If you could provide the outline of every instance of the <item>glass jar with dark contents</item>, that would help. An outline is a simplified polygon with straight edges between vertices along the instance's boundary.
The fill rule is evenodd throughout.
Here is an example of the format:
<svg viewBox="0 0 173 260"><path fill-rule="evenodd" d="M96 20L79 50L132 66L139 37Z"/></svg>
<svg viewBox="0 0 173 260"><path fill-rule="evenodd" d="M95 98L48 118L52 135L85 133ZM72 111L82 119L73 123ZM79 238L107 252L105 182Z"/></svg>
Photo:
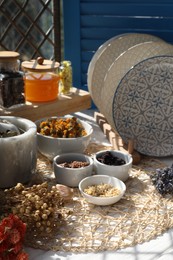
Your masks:
<svg viewBox="0 0 173 260"><path fill-rule="evenodd" d="M6 108L10 107L14 105L25 103L24 90L24 86L23 73L19 71L20 64L19 60L19 56L20 56L18 52L8 51L0 51L0 106Z"/></svg>

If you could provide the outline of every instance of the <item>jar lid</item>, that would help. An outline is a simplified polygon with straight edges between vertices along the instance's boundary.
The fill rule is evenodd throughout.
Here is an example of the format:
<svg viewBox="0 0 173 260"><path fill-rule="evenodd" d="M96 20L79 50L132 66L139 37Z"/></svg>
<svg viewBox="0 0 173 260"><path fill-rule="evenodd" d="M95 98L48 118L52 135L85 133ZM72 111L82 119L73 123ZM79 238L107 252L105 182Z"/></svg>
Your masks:
<svg viewBox="0 0 173 260"><path fill-rule="evenodd" d="M22 62L22 67L25 71L26 70L34 72L42 72L40 71L44 72L53 71L59 67L59 63L54 61L55 60L45 60L41 57L40 57L35 60L26 61Z"/></svg>
<svg viewBox="0 0 173 260"><path fill-rule="evenodd" d="M10 51L0 51L0 61L6 62L13 61L17 60L19 58L20 54L18 52Z"/></svg>

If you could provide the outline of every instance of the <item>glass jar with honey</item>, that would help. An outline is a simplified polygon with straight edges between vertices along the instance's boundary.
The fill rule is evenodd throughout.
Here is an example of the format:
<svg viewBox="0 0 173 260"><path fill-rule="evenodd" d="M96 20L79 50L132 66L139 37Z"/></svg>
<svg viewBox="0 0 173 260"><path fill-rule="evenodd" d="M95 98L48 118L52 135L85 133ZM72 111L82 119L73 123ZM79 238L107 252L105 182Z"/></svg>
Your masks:
<svg viewBox="0 0 173 260"><path fill-rule="evenodd" d="M27 61L22 62L22 69L24 70L25 74L24 78L25 82L25 97L27 101L36 102L43 102L52 101L58 98L59 83L59 79L58 72L59 63L51 60L45 60L41 57L40 57L35 60Z"/></svg>

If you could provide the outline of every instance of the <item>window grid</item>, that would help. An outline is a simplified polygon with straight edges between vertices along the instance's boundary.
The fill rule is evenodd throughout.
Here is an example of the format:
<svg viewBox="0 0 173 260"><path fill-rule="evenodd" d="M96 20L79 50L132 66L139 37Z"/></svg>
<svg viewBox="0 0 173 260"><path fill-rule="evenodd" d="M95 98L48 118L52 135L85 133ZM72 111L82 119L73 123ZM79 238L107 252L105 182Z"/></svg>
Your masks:
<svg viewBox="0 0 173 260"><path fill-rule="evenodd" d="M60 0L7 0L0 0L0 20L1 24L0 31L0 51L5 50L18 51L21 55L22 60L30 59L34 59L40 56L49 59L61 60L61 11L61 7Z"/></svg>

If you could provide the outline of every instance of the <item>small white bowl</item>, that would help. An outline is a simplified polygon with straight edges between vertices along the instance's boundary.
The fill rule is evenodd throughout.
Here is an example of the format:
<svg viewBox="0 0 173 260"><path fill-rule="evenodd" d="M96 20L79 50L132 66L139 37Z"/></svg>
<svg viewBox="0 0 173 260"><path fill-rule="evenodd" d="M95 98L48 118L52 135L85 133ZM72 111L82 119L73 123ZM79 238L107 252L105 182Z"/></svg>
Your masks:
<svg viewBox="0 0 173 260"><path fill-rule="evenodd" d="M94 162L94 169L96 174L102 175L106 175L118 178L124 182L128 179L130 170L132 167L132 163L133 159L131 155L127 153L120 151L116 150L112 150L108 151L106 150L102 150L104 151L100 151L95 154L94 154L93 158ZM109 152L114 156L124 160L126 164L122 165L109 165L102 163L98 161L98 158L105 154L107 152Z"/></svg>
<svg viewBox="0 0 173 260"><path fill-rule="evenodd" d="M87 177L80 182L79 185L79 189L82 195L88 202L93 204L102 206L111 205L119 201L123 196L126 190L126 185L120 180L114 177L112 177L104 175L96 175L88 177ZM120 190L120 194L117 195L112 197L98 197L89 195L83 191L89 186L96 185L98 185L99 184L109 184L113 186L118 188Z"/></svg>
<svg viewBox="0 0 173 260"><path fill-rule="evenodd" d="M52 161L55 156L60 154L67 153L83 153L87 147L91 139L91 136L93 132L93 129L91 125L84 121L77 119L82 125L88 134L85 136L74 138L57 138L43 135L37 132L37 139L38 151ZM37 125L37 129L42 121L44 121L48 119L55 119L59 117L51 117L49 118L43 118L39 120L38 120L34 123ZM68 118L66 117L60 117L63 118Z"/></svg>
<svg viewBox="0 0 173 260"><path fill-rule="evenodd" d="M71 187L78 187L80 181L86 177L87 177L93 174L93 159L90 157L84 154L76 153L64 153L66 154L57 155L53 160L53 167L56 180L57 183L65 185ZM87 162L90 164L88 166L77 168L69 168L59 165L66 162L68 162L69 163L74 161L78 161Z"/></svg>

